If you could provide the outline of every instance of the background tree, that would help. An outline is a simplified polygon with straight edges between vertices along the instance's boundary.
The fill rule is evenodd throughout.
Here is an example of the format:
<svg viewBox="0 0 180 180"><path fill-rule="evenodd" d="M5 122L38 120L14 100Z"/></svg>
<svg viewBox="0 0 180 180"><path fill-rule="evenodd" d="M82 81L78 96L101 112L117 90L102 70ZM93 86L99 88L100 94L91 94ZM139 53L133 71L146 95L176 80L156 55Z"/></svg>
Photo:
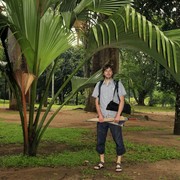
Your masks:
<svg viewBox="0 0 180 180"><path fill-rule="evenodd" d="M71 48L60 56L60 60L56 67L55 74L55 92L56 94L58 90L62 85L70 74L71 74L72 70L72 69L76 69L78 65L84 58L84 48L81 46L76 46L78 47L73 47ZM69 83L59 95L59 102L61 105L64 101L66 96L70 93L72 89L71 87L71 83ZM84 77L84 74L83 69L80 69L75 75L75 76Z"/></svg>
<svg viewBox="0 0 180 180"><path fill-rule="evenodd" d="M164 31L170 30L172 29L176 29L180 27L180 10L179 12L180 5L180 1L176 0L170 1L172 0L162 0L158 1L152 0L147 0L139 1L135 0L134 2L134 6L136 10L147 17L147 19L156 24ZM173 77L169 78L169 75L167 76L168 73L164 72L165 73L160 73L159 76L159 80L161 81L161 85L166 88L162 88L161 90L167 89L172 86L168 86L173 84L173 89L176 93L175 117L174 132L174 134L180 135L180 86L176 81L175 81ZM161 72L162 72L162 68L161 67ZM172 89L172 88L168 89L170 90ZM164 71L166 71L165 68Z"/></svg>
<svg viewBox="0 0 180 180"><path fill-rule="evenodd" d="M126 76L131 79L132 83L131 82L128 86L128 81L125 81L126 87L130 86L129 87L138 105L145 105L145 103L144 101L147 96L151 96L152 93L155 87L157 79L157 71L156 64L152 59L152 58L142 52L129 51L125 50L121 53L123 58L122 69L122 74Z"/></svg>
<svg viewBox="0 0 180 180"><path fill-rule="evenodd" d="M57 61L56 66L54 73L54 92L57 93L59 89L63 84L67 78L72 72L72 70L77 68L78 64L83 61L84 55L84 48L81 46L73 46L64 53L63 53L54 61ZM49 69L46 69L39 79L37 89L38 98L38 102L40 102L42 96L44 91L45 91L45 85L46 77L48 77L48 75ZM64 101L66 96L72 91L71 84L72 83L68 83L68 84L58 96L59 104L62 104ZM74 75L76 76L83 77L84 75L84 73L82 69L81 69ZM51 97L52 99L52 86L49 87L48 97ZM50 67L48 68L53 68L51 67Z"/></svg>

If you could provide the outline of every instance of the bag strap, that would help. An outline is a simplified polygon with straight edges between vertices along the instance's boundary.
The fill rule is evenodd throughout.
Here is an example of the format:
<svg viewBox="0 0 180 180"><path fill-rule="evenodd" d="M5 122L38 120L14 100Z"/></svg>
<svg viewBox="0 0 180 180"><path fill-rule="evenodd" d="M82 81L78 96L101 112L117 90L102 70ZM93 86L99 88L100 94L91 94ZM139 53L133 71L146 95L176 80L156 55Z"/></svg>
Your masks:
<svg viewBox="0 0 180 180"><path fill-rule="evenodd" d="M102 79L99 83L99 88L98 86L99 90L99 96L98 94L99 101L99 105L100 103L100 97L101 91L101 87L103 83L103 81Z"/></svg>
<svg viewBox="0 0 180 180"><path fill-rule="evenodd" d="M118 92L119 86L118 85L119 81L114 81L115 85L115 87L113 97L114 99L115 92L117 89L117 96L120 102L120 99L118 94L119 90Z"/></svg>

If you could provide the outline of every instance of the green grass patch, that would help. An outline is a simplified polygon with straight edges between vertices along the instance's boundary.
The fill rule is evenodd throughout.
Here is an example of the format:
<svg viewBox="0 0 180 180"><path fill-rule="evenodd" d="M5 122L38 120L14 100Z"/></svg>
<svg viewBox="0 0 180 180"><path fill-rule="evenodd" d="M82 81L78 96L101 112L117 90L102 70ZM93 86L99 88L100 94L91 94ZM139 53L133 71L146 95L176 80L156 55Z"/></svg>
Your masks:
<svg viewBox="0 0 180 180"><path fill-rule="evenodd" d="M22 129L21 125L14 124L12 123L0 122L0 144L5 144L18 143L22 143L23 141L22 133Z"/></svg>
<svg viewBox="0 0 180 180"><path fill-rule="evenodd" d="M78 166L82 166L84 162L87 159L91 161L89 162L95 162L95 151L93 151L86 149L81 150L76 152L65 152L57 154L45 155L47 156L40 155L36 157L31 157L20 155L4 156L0 157L0 163L1 161L0 167L28 167L49 166L53 167L58 166L66 166L71 167Z"/></svg>
<svg viewBox="0 0 180 180"><path fill-rule="evenodd" d="M162 160L179 159L180 159L180 155L179 151L175 148L171 148L162 146L155 146L142 144L136 143L126 142L126 148L128 153L125 154L125 158L126 157L128 161L133 162L154 162Z"/></svg>
<svg viewBox="0 0 180 180"><path fill-rule="evenodd" d="M9 104L9 100L0 99L0 104Z"/></svg>
<svg viewBox="0 0 180 180"><path fill-rule="evenodd" d="M162 128L150 127L136 126L133 126L131 127L125 127L124 130L125 131L141 132L142 131L156 131L159 130L157 131L161 130L162 131L166 129Z"/></svg>
<svg viewBox="0 0 180 180"><path fill-rule="evenodd" d="M88 130L75 128L49 128L45 133L43 139L49 141L47 140L51 141L51 140L55 142L60 142L73 143L73 141L77 141L81 136L82 134L87 133Z"/></svg>
<svg viewBox="0 0 180 180"><path fill-rule="evenodd" d="M66 166L71 167L78 166L82 166L86 160L90 162L88 163L91 165L97 162L98 158L97 154L95 151L95 144L94 142L92 147L91 145L91 148L83 146L83 148L71 151L68 150L61 153L52 154L48 155L39 155L36 157L29 157L21 155L17 155L3 156L0 157L0 163L1 161L0 167L25 167L52 166L50 167L59 166ZM158 146L152 146L146 145L136 144L129 142L125 142L127 152L124 156L125 161L131 163L154 162L162 160L179 159L180 159L180 155L178 151L177 150L173 148L169 148ZM107 162L114 162L114 160L116 155L114 143L108 141L107 144L106 148L106 152Z"/></svg>
<svg viewBox="0 0 180 180"><path fill-rule="evenodd" d="M65 105L65 107L64 105L62 109L65 110L71 110L80 109L84 109L85 107L85 105ZM58 107L61 105L56 104L55 104L51 107L54 109L60 108Z"/></svg>
<svg viewBox="0 0 180 180"><path fill-rule="evenodd" d="M63 151L54 153L44 154L38 154L37 157L28 157L21 154L9 155L4 156L0 156L0 167L24 167L47 166L69 166L67 167L82 166L86 160L90 163L87 164L92 165L98 161L98 156L95 150L96 144L96 135L93 130L73 128L49 128L44 135L40 147L46 148L46 146L49 142L50 145L57 146L61 144L65 145ZM136 143L125 141L125 144L127 152L124 156L125 161L130 163L145 162L153 162L163 160L180 159L180 154L178 150L174 148L159 146L154 146ZM0 122L0 142L2 147L4 144L8 144L12 143L16 144L21 143L23 147L22 140L22 133L21 126L16 124L11 124L3 122ZM106 152L107 162L111 163L114 162L116 156L115 145L111 137L108 137L106 145ZM146 129L138 129L135 126L135 130L148 130ZM87 171L83 173L88 173Z"/></svg>
<svg viewBox="0 0 180 180"><path fill-rule="evenodd" d="M174 112L175 110L175 108L173 107L157 107L153 106L155 107L149 106L140 106L136 105L138 106L133 106L134 113L135 112L146 112L144 113L151 112Z"/></svg>

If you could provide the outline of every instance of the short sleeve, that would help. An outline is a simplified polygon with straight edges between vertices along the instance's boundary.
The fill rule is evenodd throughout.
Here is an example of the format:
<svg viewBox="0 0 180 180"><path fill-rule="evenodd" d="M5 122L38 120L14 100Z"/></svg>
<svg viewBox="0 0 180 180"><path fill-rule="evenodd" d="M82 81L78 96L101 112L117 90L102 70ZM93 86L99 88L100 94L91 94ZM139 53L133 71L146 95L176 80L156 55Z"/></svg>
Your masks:
<svg viewBox="0 0 180 180"><path fill-rule="evenodd" d="M98 82L95 87L92 94L92 97L97 98L99 95L99 83L101 82Z"/></svg>
<svg viewBox="0 0 180 180"><path fill-rule="evenodd" d="M120 80L118 83L118 95L121 96L125 96L127 94L125 89L122 83L121 82Z"/></svg>

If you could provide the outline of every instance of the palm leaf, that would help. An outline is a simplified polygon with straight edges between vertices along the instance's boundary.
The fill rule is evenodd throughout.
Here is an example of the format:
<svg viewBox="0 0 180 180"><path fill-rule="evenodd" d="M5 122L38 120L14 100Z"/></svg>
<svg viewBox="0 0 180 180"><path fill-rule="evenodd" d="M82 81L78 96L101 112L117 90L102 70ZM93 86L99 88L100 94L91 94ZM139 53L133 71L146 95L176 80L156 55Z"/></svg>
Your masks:
<svg viewBox="0 0 180 180"><path fill-rule="evenodd" d="M44 12L49 4L56 1L39 1L46 4L43 4L44 9L41 8L38 13L36 2L35 0L25 0L27 1L19 0L16 1L12 0L7 0L7 10L9 21L9 25L16 38L20 45L22 49L22 51L26 58L28 66L29 72L33 73L37 77L42 73L49 64L51 64L54 59L71 46L74 39L71 33L67 31L63 25L63 21L61 17L50 10L45 13ZM39 14L40 12L40 17L38 20Z"/></svg>
<svg viewBox="0 0 180 180"><path fill-rule="evenodd" d="M90 11L94 13L96 12L99 13L107 15L111 15L115 12L121 7L131 3L134 1L130 0L125 0L127 1L121 0L110 0L112 1L106 0L81 0L80 2L77 0L65 0L67 1L63 1L60 7L60 11L63 17L64 17L65 23L67 28L71 28L75 21L75 20L79 19L80 20L84 19L84 17L89 18L87 19L92 18L86 14L90 13L88 12ZM83 17L80 15L83 14Z"/></svg>
<svg viewBox="0 0 180 180"><path fill-rule="evenodd" d="M102 49L110 47L119 48L135 49L136 50L145 52L151 56L171 73L176 80L180 83L180 59L179 61L180 56L179 51L180 51L178 33L180 31L172 32L166 32L165 34L161 31L160 31L158 27L154 25L150 22L146 20L146 18L138 13L131 7L127 6L121 8L106 21L93 27L90 33L88 44L88 53L94 53Z"/></svg>
<svg viewBox="0 0 180 180"><path fill-rule="evenodd" d="M71 80L72 86L72 94L74 94L79 91L86 88L93 87L94 87L97 82L101 80L103 80L102 71L102 69L101 69L95 73L89 78L85 78L74 76L73 77ZM114 74L114 75L113 79L115 80L126 79L129 77L124 76L126 75L120 74Z"/></svg>
<svg viewBox="0 0 180 180"><path fill-rule="evenodd" d="M74 94L79 91L85 88L92 87L99 81L103 79L102 72L100 69L99 71L98 71L89 78L84 78L75 76L71 79L72 87L72 93Z"/></svg>
<svg viewBox="0 0 180 180"><path fill-rule="evenodd" d="M39 70L40 70L39 74L41 74L46 68L48 66L52 63L55 58L72 46L73 42L75 39L73 35L70 31L68 32L64 26L61 18L59 15L53 15L53 12L50 11L46 13L41 20L39 46L38 58L39 60L40 65Z"/></svg>
<svg viewBox="0 0 180 180"><path fill-rule="evenodd" d="M109 16L111 15L119 9L119 8L128 4L130 4L134 1L130 0L110 0L112 1L106 0L93 0L93 3L92 3L87 7L94 12L96 12L104 14Z"/></svg>

